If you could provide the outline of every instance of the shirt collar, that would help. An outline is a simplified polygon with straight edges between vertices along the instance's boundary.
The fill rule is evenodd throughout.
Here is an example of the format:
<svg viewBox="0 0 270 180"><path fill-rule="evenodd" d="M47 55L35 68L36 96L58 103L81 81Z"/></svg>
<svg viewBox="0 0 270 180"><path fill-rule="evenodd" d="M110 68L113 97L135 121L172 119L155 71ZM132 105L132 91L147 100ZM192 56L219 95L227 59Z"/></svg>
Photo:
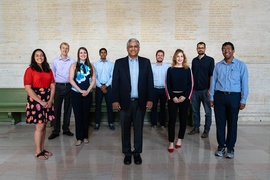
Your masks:
<svg viewBox="0 0 270 180"><path fill-rule="evenodd" d="M231 63L235 63L235 58L233 58ZM227 64L224 58L222 61L224 64Z"/></svg>
<svg viewBox="0 0 270 180"><path fill-rule="evenodd" d="M205 53L204 56L200 59L198 54L197 58L200 60L203 59L207 56L206 55Z"/></svg>
<svg viewBox="0 0 270 180"><path fill-rule="evenodd" d="M80 61L80 65L86 65L86 62Z"/></svg>
<svg viewBox="0 0 270 180"><path fill-rule="evenodd" d="M99 61L99 62L103 62L100 58ZM107 58L104 62L108 62Z"/></svg>
<svg viewBox="0 0 270 180"><path fill-rule="evenodd" d="M62 61L68 60L66 61L70 60L70 57L68 55L66 59L62 59L62 56L60 54L59 59L60 60L64 60Z"/></svg>
<svg viewBox="0 0 270 180"><path fill-rule="evenodd" d="M162 65L158 65L157 61L155 64L157 66L162 66L163 65L163 61L161 64Z"/></svg>
<svg viewBox="0 0 270 180"><path fill-rule="evenodd" d="M137 59L133 59L129 56L128 55L128 60L131 61L136 60L134 61L138 61L138 57L135 58Z"/></svg>

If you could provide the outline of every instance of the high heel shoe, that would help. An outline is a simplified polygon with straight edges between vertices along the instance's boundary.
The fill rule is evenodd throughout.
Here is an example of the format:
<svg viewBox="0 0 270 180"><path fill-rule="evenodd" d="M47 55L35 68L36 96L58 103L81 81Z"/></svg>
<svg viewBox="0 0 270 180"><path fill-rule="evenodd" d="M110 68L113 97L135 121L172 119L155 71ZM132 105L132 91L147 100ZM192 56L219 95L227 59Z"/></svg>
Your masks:
<svg viewBox="0 0 270 180"><path fill-rule="evenodd" d="M176 143L175 148L181 148L181 145L177 145Z"/></svg>
<svg viewBox="0 0 270 180"><path fill-rule="evenodd" d="M174 152L174 151L173 147L172 149L168 148L168 152L170 153Z"/></svg>

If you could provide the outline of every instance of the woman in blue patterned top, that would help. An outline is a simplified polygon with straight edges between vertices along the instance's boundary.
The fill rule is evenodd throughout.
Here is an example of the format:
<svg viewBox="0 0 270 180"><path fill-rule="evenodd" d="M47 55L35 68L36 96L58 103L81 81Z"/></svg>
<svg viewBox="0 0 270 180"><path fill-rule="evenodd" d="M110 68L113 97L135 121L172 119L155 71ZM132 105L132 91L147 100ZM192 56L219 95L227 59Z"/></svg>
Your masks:
<svg viewBox="0 0 270 180"><path fill-rule="evenodd" d="M93 88L96 82L96 76L95 69L89 60L87 48L83 47L79 47L77 55L77 63L72 64L70 68L69 75L69 81L72 86L71 99L73 110L75 117L76 137L77 141L75 145L78 146L83 143L89 143L88 137L89 119L89 114L90 108L92 101L92 94Z"/></svg>

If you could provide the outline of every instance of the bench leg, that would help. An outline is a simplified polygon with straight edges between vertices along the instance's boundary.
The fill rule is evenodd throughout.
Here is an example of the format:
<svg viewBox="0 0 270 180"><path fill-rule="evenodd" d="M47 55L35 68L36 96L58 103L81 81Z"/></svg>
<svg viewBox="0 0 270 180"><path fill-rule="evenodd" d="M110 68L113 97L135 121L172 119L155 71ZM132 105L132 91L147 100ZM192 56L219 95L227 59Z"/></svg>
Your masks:
<svg viewBox="0 0 270 180"><path fill-rule="evenodd" d="M20 122L21 122L21 120L22 116L20 112L9 112L8 114L8 118L12 119L11 120L11 124L15 125L16 124Z"/></svg>

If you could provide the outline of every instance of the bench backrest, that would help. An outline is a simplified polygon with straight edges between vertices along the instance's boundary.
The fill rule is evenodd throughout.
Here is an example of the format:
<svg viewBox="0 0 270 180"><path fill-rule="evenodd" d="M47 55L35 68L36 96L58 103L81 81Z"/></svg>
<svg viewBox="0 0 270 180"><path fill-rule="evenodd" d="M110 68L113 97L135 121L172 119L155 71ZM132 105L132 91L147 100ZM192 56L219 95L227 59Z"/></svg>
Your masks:
<svg viewBox="0 0 270 180"><path fill-rule="evenodd" d="M6 104L21 104L21 103L25 105L26 104L26 100L27 96L26 92L24 88L0 88L0 106Z"/></svg>

